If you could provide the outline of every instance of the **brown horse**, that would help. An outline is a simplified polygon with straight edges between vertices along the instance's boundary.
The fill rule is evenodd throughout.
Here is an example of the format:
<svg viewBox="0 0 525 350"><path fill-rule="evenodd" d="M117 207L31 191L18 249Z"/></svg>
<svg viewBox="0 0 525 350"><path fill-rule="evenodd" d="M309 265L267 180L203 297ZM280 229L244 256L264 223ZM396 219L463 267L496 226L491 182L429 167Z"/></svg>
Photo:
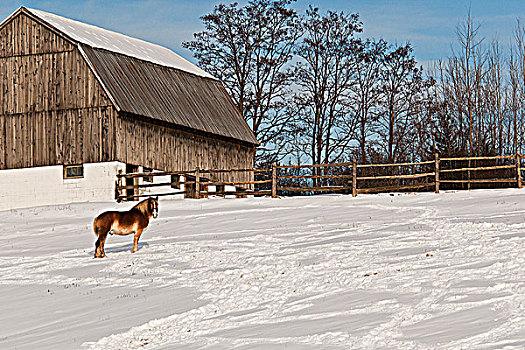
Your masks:
<svg viewBox="0 0 525 350"><path fill-rule="evenodd" d="M142 233L147 227L151 218L157 218L158 214L158 197L154 198L150 197L135 205L130 211L110 211L100 214L94 221L93 226L95 234L98 238L95 244L95 252L94 257L99 258L106 257L104 250L104 245L108 234L127 235L134 233L134 239L132 253L138 251L138 241Z"/></svg>

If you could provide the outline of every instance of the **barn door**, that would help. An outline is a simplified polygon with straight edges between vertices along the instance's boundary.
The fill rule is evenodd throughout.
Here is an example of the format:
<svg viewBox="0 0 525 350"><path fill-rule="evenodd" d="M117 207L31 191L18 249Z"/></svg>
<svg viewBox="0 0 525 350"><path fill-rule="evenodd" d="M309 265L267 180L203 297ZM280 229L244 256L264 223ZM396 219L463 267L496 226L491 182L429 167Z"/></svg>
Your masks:
<svg viewBox="0 0 525 350"><path fill-rule="evenodd" d="M138 195L138 188L133 188L135 189L126 189L127 202L128 201L137 201L140 199L137 197L133 197L134 195ZM138 166L133 165L129 164L126 164L126 174L138 172ZM126 178L126 186L133 186L137 184L138 182L138 178L134 177L136 178Z"/></svg>

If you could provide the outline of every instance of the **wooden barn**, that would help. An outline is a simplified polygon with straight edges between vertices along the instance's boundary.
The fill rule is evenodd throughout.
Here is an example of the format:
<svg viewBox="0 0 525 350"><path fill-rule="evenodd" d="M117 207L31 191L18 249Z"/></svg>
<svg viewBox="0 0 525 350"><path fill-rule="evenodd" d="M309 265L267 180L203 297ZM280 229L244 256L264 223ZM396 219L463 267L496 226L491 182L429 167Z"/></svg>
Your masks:
<svg viewBox="0 0 525 350"><path fill-rule="evenodd" d="M42 11L21 7L0 24L0 196L12 207L78 201L105 200L115 197L115 177L118 171L134 171L150 169L169 171L188 170L196 168L252 168L257 140L228 95L220 81L164 47ZM219 180L247 181L253 174L221 174Z"/></svg>

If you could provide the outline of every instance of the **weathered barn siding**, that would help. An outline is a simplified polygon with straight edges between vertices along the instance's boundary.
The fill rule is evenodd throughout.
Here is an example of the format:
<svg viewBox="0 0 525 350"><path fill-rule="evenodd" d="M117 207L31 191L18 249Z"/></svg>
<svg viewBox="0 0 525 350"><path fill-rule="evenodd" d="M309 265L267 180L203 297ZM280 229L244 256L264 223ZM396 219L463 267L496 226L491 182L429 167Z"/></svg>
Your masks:
<svg viewBox="0 0 525 350"><path fill-rule="evenodd" d="M65 39L57 35L24 13L18 16L11 21L7 22L0 32L0 57L6 57L30 55L68 51L72 51L75 46Z"/></svg>
<svg viewBox="0 0 525 350"><path fill-rule="evenodd" d="M191 170L197 167L208 169L253 168L254 147L237 143L226 141L182 131L130 117L119 117L117 121L118 159L126 163L141 165L155 169L168 171L177 170ZM246 181L253 179L253 175L248 173L235 173L233 174L213 174L212 178L220 180L232 180Z"/></svg>
<svg viewBox="0 0 525 350"><path fill-rule="evenodd" d="M1 76L0 82L3 96L3 102L0 106L0 114L19 114L28 112L86 108L112 106L110 101L77 49L70 51L18 56L1 56L0 72Z"/></svg>
<svg viewBox="0 0 525 350"><path fill-rule="evenodd" d="M66 40L22 13L17 16L0 29L0 89L2 100L0 104L0 169L7 169L51 165L109 161L115 160L116 156L115 125L116 111L77 48Z"/></svg>

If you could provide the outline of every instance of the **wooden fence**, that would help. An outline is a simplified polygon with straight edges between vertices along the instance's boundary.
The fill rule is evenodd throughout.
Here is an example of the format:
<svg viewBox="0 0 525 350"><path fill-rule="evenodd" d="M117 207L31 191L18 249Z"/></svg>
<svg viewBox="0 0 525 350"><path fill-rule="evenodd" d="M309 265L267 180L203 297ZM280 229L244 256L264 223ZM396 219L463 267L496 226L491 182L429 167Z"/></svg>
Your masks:
<svg viewBox="0 0 525 350"><path fill-rule="evenodd" d="M152 195L164 196L182 193L191 198L200 198L212 195L244 197L250 195L256 196L301 195L311 195L319 193L347 193L355 197L359 194L401 191L433 191L438 194L441 189L468 189L475 188L522 186L522 161L525 156L520 154L503 156L441 158L436 154L433 160L421 162L386 164L360 164L356 161L340 163L305 165L278 165L274 163L271 168L263 169L198 169L184 171L117 174L116 197L117 201L132 200ZM214 174L241 172L252 174L253 181L224 182L210 180ZM141 183L140 179L156 177L158 176L170 176L172 180L167 182L151 183ZM157 193L151 192L151 188L168 186L179 190ZM148 189L149 193L140 193L142 189ZM225 186L235 186L228 191Z"/></svg>

